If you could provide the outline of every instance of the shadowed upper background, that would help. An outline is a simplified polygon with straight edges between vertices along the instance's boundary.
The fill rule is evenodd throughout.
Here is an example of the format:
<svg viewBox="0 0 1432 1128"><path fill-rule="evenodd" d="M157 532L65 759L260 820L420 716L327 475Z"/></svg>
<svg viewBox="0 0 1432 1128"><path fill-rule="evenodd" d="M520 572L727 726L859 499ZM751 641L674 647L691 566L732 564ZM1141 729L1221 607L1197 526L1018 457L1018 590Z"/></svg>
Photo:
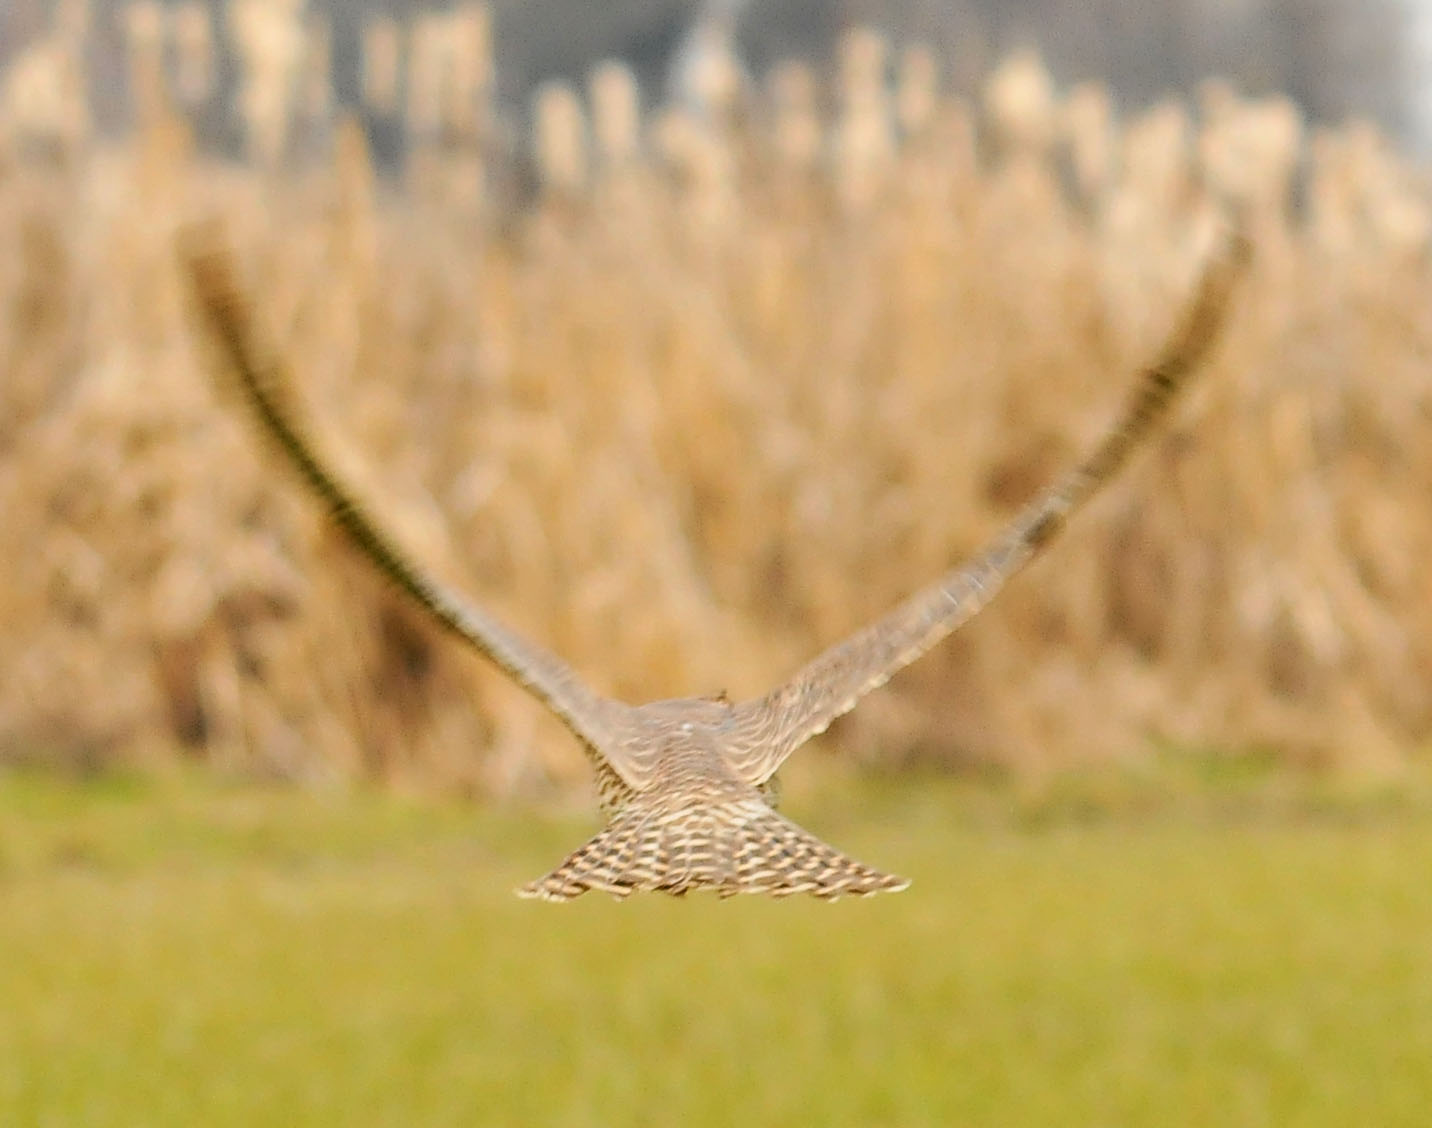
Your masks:
<svg viewBox="0 0 1432 1128"><path fill-rule="evenodd" d="M843 31L857 25L879 29L896 44L927 43L941 55L951 88L971 94L1000 58L1017 49L1038 49L1061 85L1090 79L1107 83L1124 109L1137 110L1171 93L1189 93L1208 74L1223 75L1250 94L1286 94L1318 123L1367 118L1422 152L1432 147L1432 8L1428 0L969 0L582 0L495 0L492 9L499 97L516 109L539 83L552 79L580 80L597 60L616 57L632 67L651 101L681 91L684 62L708 34L728 38L754 76L791 57L830 67ZM454 6L417 0L278 0L272 5L331 28L331 82L339 100L355 107L361 100L362 28L377 16L408 24ZM126 121L123 14L126 0L91 0L90 66L95 80L96 112L110 126ZM68 0L10 0L0 12L0 62L43 36L54 10ZM245 1L192 0L169 7L204 7L223 25Z"/></svg>

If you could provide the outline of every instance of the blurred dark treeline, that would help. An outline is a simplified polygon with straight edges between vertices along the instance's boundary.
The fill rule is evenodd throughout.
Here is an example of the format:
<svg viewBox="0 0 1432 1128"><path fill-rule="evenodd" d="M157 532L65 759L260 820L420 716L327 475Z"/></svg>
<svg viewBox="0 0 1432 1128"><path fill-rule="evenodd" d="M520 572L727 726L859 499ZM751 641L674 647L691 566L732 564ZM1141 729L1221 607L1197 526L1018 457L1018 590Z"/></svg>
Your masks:
<svg viewBox="0 0 1432 1128"><path fill-rule="evenodd" d="M1169 93L1187 94L1207 75L1228 77L1247 94L1282 93L1292 97L1316 123L1368 117L1405 144L1424 151L1432 146L1432 122L1426 112L1428 38L1416 24L1432 18L1411 0L823 0L492 0L499 99L519 111L536 85L553 77L579 81L600 58L620 58L634 69L650 102L678 94L681 61L706 34L729 38L752 75L761 76L776 60L796 56L818 64L830 62L842 31L857 22L878 28L897 44L918 40L936 47L954 91L972 91L997 60L1022 47L1035 47L1061 84L1092 78L1108 83L1125 110L1136 110ZM448 6L427 0L277 0L330 25L334 91L345 106L359 104L362 25L377 15L401 21ZM88 60L99 125L121 125L126 113L122 10L128 0L89 0L91 43ZM0 7L0 62L42 34L62 0L6 0ZM211 0L222 44L231 0ZM225 127L222 113L207 122L216 131ZM223 66L232 81L233 60Z"/></svg>

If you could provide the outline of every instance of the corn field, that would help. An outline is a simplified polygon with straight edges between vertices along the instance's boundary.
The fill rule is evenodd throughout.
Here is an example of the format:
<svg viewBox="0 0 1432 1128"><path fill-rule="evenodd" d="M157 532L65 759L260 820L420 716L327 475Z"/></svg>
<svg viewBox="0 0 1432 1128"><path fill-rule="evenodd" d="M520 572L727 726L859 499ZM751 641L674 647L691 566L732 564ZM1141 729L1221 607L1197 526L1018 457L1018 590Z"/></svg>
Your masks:
<svg viewBox="0 0 1432 1128"><path fill-rule="evenodd" d="M211 153L192 124L212 94L214 33L199 5L132 4L128 21L134 126L116 137L92 128L82 93L83 5L58 4L54 33L10 64L0 107L0 721L0 758L84 766L191 758L228 770L316 780L362 777L495 794L562 789L586 777L574 742L494 670L432 633L348 549L211 377L173 251L179 222L219 216L332 456L419 559L570 660L601 689L633 700L719 692L750 696L977 548L1110 419L1134 370L1154 353L1195 283L1210 189L1248 201L1256 256L1211 367L1163 436L1045 559L973 624L868 700L826 739L858 763L994 765L1029 774L1168 747L1274 754L1292 763L1397 770L1432 740L1432 200L1428 179L1366 126L1310 134L1286 100L1244 101L1222 84L1124 121L1097 85L1056 92L1034 57L1009 59L973 104L942 93L937 57L856 32L829 76L788 65L752 84L713 58L699 106L645 107L627 70L606 64L579 90L552 84L536 96L530 136L515 136L493 104L486 13L470 6L405 27L379 20L364 38L364 113L392 115L408 141L400 169L377 170L366 133L325 85L323 29L297 24L293 6L254 0L233 7L243 159Z"/></svg>

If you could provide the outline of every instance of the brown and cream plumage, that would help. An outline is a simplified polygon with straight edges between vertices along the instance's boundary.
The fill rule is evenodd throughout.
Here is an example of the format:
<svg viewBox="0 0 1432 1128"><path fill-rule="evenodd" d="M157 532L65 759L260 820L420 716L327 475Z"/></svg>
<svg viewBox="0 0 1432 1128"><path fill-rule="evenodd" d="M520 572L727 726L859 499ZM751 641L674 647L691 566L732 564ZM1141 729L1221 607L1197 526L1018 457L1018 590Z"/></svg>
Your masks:
<svg viewBox="0 0 1432 1128"><path fill-rule="evenodd" d="M182 246L197 302L255 414L348 535L374 564L446 629L492 660L558 716L581 742L595 770L608 825L549 874L521 888L520 895L565 901L593 889L624 897L634 891L711 888L720 893L813 894L824 899L902 889L908 882L854 861L776 813L772 801L772 778L787 756L984 607L1007 580L1037 556L1148 434L1213 341L1249 247L1236 228L1210 258L1193 301L1160 356L1138 379L1123 413L1090 453L1032 501L984 551L813 660L786 683L755 700L681 699L631 706L590 691L567 664L437 583L386 535L322 459L290 403L285 369L253 321L229 256L211 228L189 233Z"/></svg>

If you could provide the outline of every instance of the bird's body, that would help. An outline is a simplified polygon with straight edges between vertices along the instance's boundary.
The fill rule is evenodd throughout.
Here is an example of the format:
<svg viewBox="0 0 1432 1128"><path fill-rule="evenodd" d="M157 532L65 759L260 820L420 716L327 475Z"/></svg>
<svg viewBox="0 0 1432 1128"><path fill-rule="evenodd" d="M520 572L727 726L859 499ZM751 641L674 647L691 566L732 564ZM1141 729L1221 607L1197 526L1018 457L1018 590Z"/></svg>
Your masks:
<svg viewBox="0 0 1432 1128"><path fill-rule="evenodd" d="M195 293L255 415L337 522L369 559L442 627L493 661L561 719L584 746L593 767L609 825L546 876L519 890L525 896L565 901L594 888L621 897L635 891L791 894L804 891L826 899L904 888L905 882L848 858L774 812L774 774L788 756L896 673L981 610L1003 585L1051 543L1074 512L1122 467L1208 351L1249 248L1236 230L1212 258L1196 295L1164 351L1138 378L1123 412L1091 452L1036 497L979 555L912 595L881 618L816 657L790 679L760 698L733 703L721 698L679 699L632 706L592 692L566 663L436 582L397 546L320 456L292 404L285 371L260 334L237 284L231 262L212 233L191 233L186 251Z"/></svg>
<svg viewBox="0 0 1432 1128"><path fill-rule="evenodd" d="M630 742L649 752L650 776L639 791L624 786L610 787L603 799L609 813L609 826L569 856L554 872L519 889L522 896L564 901L592 889L623 897L634 891L661 891L679 895L696 888L712 888L722 896L753 891L781 896L801 891L828 898L904 888L907 882L851 859L782 817L773 809L771 780L744 779L735 766L745 733L740 712L724 699L696 698L655 702L629 709Z"/></svg>

